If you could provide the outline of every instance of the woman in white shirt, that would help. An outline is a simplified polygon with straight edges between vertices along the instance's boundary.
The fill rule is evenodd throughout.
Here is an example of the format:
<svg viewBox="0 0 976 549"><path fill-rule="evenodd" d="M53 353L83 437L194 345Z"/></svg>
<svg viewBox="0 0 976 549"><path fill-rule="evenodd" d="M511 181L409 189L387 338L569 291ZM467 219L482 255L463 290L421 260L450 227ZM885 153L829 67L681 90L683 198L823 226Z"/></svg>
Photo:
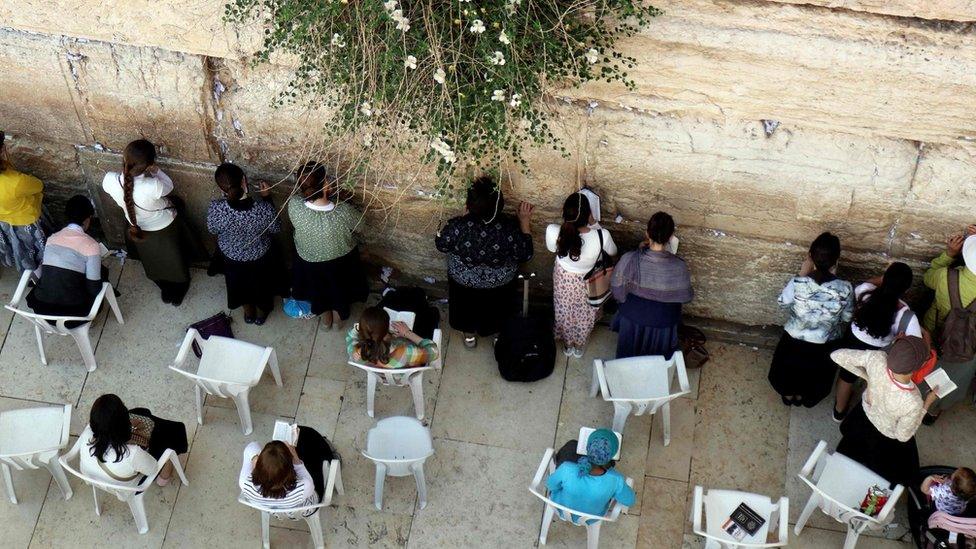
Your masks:
<svg viewBox="0 0 976 549"><path fill-rule="evenodd" d="M187 250L191 249L193 238L181 220L167 195L173 191L173 182L156 164L156 150L154 145L146 140L137 140L128 144L123 153L123 172L107 172L103 179L102 188L123 210L129 226L128 238L137 251L148 278L160 288L163 302L177 306L181 304L189 287L189 263Z"/></svg>
<svg viewBox="0 0 976 549"><path fill-rule="evenodd" d="M299 426L295 446L278 440L269 442L262 447L256 442L249 443L244 449L242 466L239 476L239 486L244 496L251 501L274 509L289 509L314 505L322 500L325 491L324 462L339 458L329 441L311 427ZM310 510L303 513L307 517L316 511Z"/></svg>
<svg viewBox="0 0 976 549"><path fill-rule="evenodd" d="M911 286L913 278L912 270L906 263L895 262L889 265L882 277L876 277L859 285L854 289L855 305L852 322L840 348L867 350L882 350L890 346L899 334L922 337L922 331L917 317L901 298ZM841 367L837 383L836 397L832 416L835 422L841 422L846 417L852 393L853 383L858 379L855 374Z"/></svg>
<svg viewBox="0 0 976 549"><path fill-rule="evenodd" d="M80 452L80 464L81 472L96 479L133 486L138 485L145 478L156 474L157 461L167 449L172 449L179 455L188 452L188 443L183 423L163 419L152 415L148 409L143 408L127 409L119 397L113 394L104 394L93 403L88 424L80 437L87 442L87 451ZM172 477L174 467L168 461L156 478L157 485L166 486Z"/></svg>
<svg viewBox="0 0 976 549"><path fill-rule="evenodd" d="M611 256L617 254L617 248L609 232L601 228L592 228L588 225L593 223L589 202L583 194L577 192L570 195L563 205L563 224L550 224L546 231L546 244L549 251L556 253L553 277L555 328L555 337L564 341L565 355L582 358L583 349L594 326L599 308L588 304L588 283L584 276L592 270L600 255L601 249Z"/></svg>

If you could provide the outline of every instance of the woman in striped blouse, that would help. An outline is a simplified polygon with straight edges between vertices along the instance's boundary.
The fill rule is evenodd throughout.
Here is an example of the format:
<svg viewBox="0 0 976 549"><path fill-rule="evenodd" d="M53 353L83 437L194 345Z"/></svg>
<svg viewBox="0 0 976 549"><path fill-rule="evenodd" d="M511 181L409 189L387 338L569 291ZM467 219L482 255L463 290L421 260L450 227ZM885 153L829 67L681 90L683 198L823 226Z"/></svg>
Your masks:
<svg viewBox="0 0 976 549"><path fill-rule="evenodd" d="M423 366L437 359L439 350L436 344L430 339L422 338L415 333L403 322L390 322L390 317L384 309L375 306L366 308L363 312L358 323L347 333L346 339L347 351L352 360L363 362L375 367L395 369L417 367Z"/></svg>
<svg viewBox="0 0 976 549"><path fill-rule="evenodd" d="M281 441L270 441L262 447L256 442L249 443L244 450L242 468L239 477L239 486L244 496L250 501L275 509L290 509L314 505L322 500L325 484L323 469L324 462L340 458L329 441L315 430L304 426L299 426L297 440L294 446ZM309 517L315 509L302 513Z"/></svg>

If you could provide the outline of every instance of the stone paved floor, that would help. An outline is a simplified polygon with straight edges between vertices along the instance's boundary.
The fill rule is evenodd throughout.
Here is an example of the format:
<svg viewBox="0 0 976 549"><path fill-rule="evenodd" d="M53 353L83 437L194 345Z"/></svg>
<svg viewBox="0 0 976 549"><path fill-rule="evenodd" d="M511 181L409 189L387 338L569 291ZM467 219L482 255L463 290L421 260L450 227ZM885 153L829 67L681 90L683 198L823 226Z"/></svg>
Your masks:
<svg viewBox="0 0 976 549"><path fill-rule="evenodd" d="M346 364L341 332L326 330L312 321L290 320L276 312L264 327L247 326L235 312L236 337L277 348L285 386L278 389L267 375L251 394L255 431L244 437L232 401L207 399L203 426L196 423L192 387L167 370L187 324L220 311L224 300L223 280L195 271L191 293L180 309L162 304L136 262L113 268L126 325L101 318L92 330L99 369L88 375L70 339L47 337L49 365L41 365L28 324L0 311L0 411L55 402L75 405L71 433L75 437L83 427L92 401L103 392L117 392L130 406L147 406L160 416L184 421L192 441L185 466L191 485L151 489L146 499L150 531L138 536L127 506L104 496L102 517L95 516L90 493L73 480L76 496L66 503L46 471L14 472L20 505L0 500L0 547L259 547L259 515L236 502L241 450L249 440L269 440L274 418L294 418L330 436L342 453L346 495L337 497L322 519L328 547L534 547L543 507L526 489L544 449L575 437L579 427L609 425L613 408L602 400L587 398L592 358L612 356L615 336L601 327L582 360L560 358L554 375L536 384L508 384L499 378L486 340L475 351L464 349L457 334L448 334L444 372L425 376L425 393L436 452L426 466L430 505L419 511L413 479L387 479L383 513L372 508L373 467L360 455L371 420L365 414L365 379ZM814 410L784 408L764 380L771 352L743 346L712 343L713 360L702 370L690 372L694 392L672 404L672 444L663 448L659 422L646 417L628 419L620 470L634 479L639 501L625 517L603 529L602 547L680 548L701 546L690 530L688 507L693 486L737 488L777 497L789 495L793 520L808 497L794 475L819 438L835 444L840 437L825 404ZM919 435L923 462L965 463L976 442L973 408L960 409ZM791 537L792 547L840 547L844 538L840 526L816 514L800 538ZM413 413L409 390L379 388L376 416ZM305 522L277 522L271 532L276 547L310 546ZM585 547L584 530L555 521L548 539L551 547ZM0 274L0 298L7 302L18 278L10 270ZM859 548L894 548L908 545L875 537L862 539Z"/></svg>

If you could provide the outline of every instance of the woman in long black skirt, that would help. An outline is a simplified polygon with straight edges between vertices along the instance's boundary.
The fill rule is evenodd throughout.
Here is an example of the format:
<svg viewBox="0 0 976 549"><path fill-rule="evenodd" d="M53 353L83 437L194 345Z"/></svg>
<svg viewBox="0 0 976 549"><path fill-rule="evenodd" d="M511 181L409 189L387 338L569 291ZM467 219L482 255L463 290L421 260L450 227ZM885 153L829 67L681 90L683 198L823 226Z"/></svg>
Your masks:
<svg viewBox="0 0 976 549"><path fill-rule="evenodd" d="M841 426L842 439L838 446L837 451L863 464L890 482L908 486L917 474L919 466L918 448L914 436L926 411L938 399L934 390L923 400L918 389L912 381L912 375L929 357L929 346L923 339L915 336L900 336L888 351L841 349L830 355L836 363L849 372L866 380L867 386L862 400L847 416Z"/></svg>
<svg viewBox="0 0 976 549"><path fill-rule="evenodd" d="M362 214L348 202L333 202L333 182L328 179L324 166L310 161L300 168L296 175L298 183L298 196L293 196L288 203L288 212L293 225L296 253L293 264L292 298L310 302L312 314L321 315L327 329L350 316L351 303L364 302L368 294L368 283L360 259L355 233L362 219Z"/></svg>
<svg viewBox="0 0 976 549"><path fill-rule="evenodd" d="M273 306L275 297L285 295L286 283L284 266L271 235L280 232L281 227L275 207L270 199L271 189L265 182L261 183L260 200L253 199L247 195L247 179L243 171L236 165L225 163L218 166L214 179L226 198L211 201L207 216L207 228L218 240L218 252L222 257L222 267L226 280L228 308L243 307L245 323L263 325Z"/></svg>
<svg viewBox="0 0 976 549"><path fill-rule="evenodd" d="M840 243L838 238L830 233L822 233L811 245L809 253L798 274L791 279L779 297L779 304L790 309L790 317L784 328L784 332L775 350L768 378L771 385L781 395L784 404L813 407L829 394L833 384L836 368L830 357L852 316L853 310L853 288L849 282L838 279L833 273L840 255Z"/></svg>

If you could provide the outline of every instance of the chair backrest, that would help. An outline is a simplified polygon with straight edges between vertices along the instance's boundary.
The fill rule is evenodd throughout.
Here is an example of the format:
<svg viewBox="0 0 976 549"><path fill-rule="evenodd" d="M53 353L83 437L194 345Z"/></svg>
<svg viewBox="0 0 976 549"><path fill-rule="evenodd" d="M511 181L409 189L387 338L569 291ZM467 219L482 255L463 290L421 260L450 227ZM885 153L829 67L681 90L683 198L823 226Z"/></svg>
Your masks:
<svg viewBox="0 0 976 549"><path fill-rule="evenodd" d="M83 437L79 437L68 453L63 455L58 458L60 465L66 470L87 484L116 496L120 501L126 501L132 498L152 485L156 475L174 451L168 450L158 459L155 473L146 477L138 485L130 486L125 484L98 479L87 475L80 471L80 463L77 469L70 464L71 460L80 458L80 452L88 446Z"/></svg>
<svg viewBox="0 0 976 549"><path fill-rule="evenodd" d="M895 506L905 488L899 484L894 486L887 502L876 516L870 516L860 511L860 504L870 487L877 486L888 487L891 483L863 465L839 453L831 453L826 450L827 444L821 440L797 476L821 498L820 506L822 511L840 522L866 524L873 529L877 529L891 522Z"/></svg>
<svg viewBox="0 0 976 549"><path fill-rule="evenodd" d="M239 495L238 502L261 512L268 513L273 517L280 520L303 520L307 512L310 515L322 508L330 506L338 477L341 473L339 458L331 461L323 461L323 478L327 480L322 500L318 504L285 509L272 507L249 499L243 492Z"/></svg>
<svg viewBox="0 0 976 549"><path fill-rule="evenodd" d="M273 347L265 347L236 339L213 335L204 341L197 330L191 328L187 332L176 359L168 368L191 380L198 386L209 394L224 398L232 397L258 384L267 364L274 353ZM183 365L187 359L193 342L197 343L202 351L201 365L205 361L212 361L230 365L238 371L242 368L251 368L251 375L244 380L229 380L206 376L183 369Z"/></svg>
<svg viewBox="0 0 976 549"><path fill-rule="evenodd" d="M547 448L534 477L528 489L535 496L546 504L562 512L555 515L561 519L574 524L586 526L589 521L612 522L616 521L622 511L627 509L612 499L609 505L607 513L601 516L580 512L554 502L549 496L544 480L548 474L555 472L556 466L554 459L554 448ZM626 478L627 485L633 488L633 479Z"/></svg>
<svg viewBox="0 0 976 549"><path fill-rule="evenodd" d="M19 470L40 468L51 457L66 446L69 440L71 405L31 408L0 412L0 441L10 441L10 445L0 445L0 461ZM35 435L39 430L48 433L58 432L58 436L37 444L38 439Z"/></svg>
<svg viewBox="0 0 976 549"><path fill-rule="evenodd" d="M411 466L424 461L434 453L430 430L414 417L395 416L380 420L367 432L367 443L363 455L373 461L385 464L389 475L395 476L412 474Z"/></svg>
<svg viewBox="0 0 976 549"><path fill-rule="evenodd" d="M632 357L610 360L595 359L594 364L604 401L627 401L639 407L638 416L648 409L652 414L660 407L674 399L690 393L690 386L682 352L677 349L669 360L659 355ZM629 371L634 374L633 378L642 380L633 386L652 385L654 390L659 396L647 397L631 395L620 396L619 388L616 395L610 390L607 369L617 365L617 371ZM674 387L675 378L678 382L678 388Z"/></svg>
<svg viewBox="0 0 976 549"><path fill-rule="evenodd" d="M106 292L112 286L107 282L103 283L102 288L96 298L90 313L84 317L70 316L44 315L33 313L25 308L25 300L27 288L31 282L37 282L39 279L33 271L23 271L16 290L9 304L3 305L6 309L25 319L41 330L47 333L63 335L69 335L71 331L65 326L66 322L76 321L83 322L89 322L96 316Z"/></svg>

